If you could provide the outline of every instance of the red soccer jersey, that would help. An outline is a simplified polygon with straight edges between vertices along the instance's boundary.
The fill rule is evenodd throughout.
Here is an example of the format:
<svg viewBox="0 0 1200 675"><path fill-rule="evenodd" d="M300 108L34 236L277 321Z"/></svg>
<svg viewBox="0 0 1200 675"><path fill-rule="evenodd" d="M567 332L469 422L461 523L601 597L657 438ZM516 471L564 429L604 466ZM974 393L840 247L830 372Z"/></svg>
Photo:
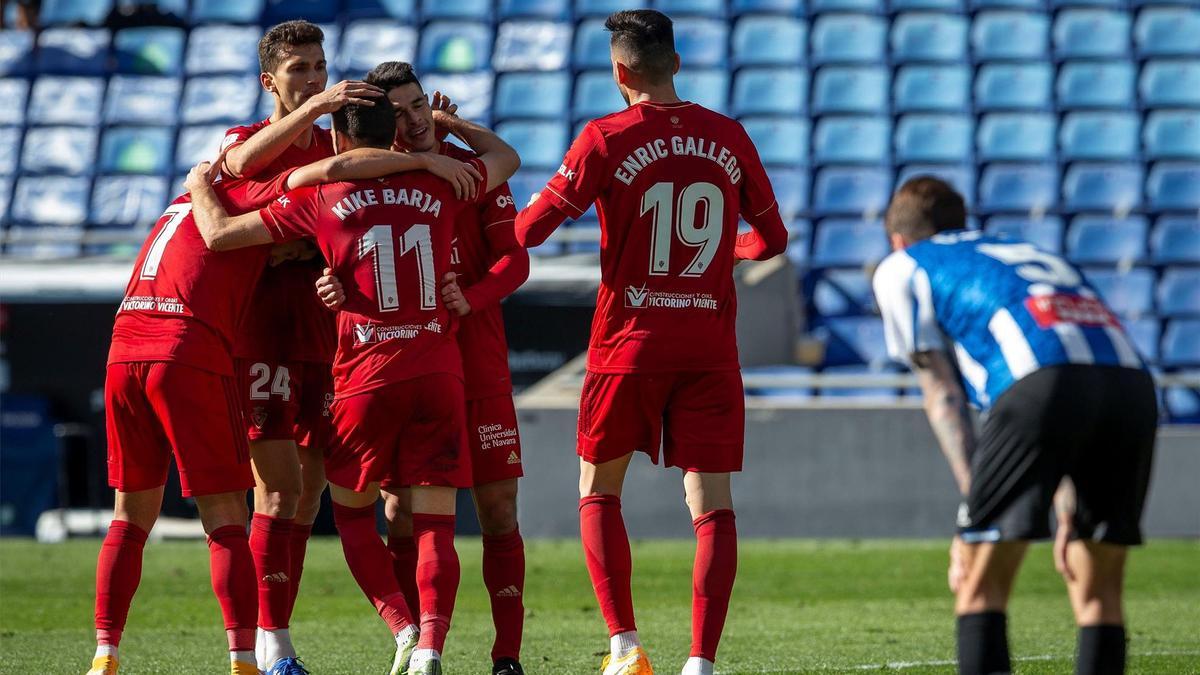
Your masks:
<svg viewBox="0 0 1200 675"><path fill-rule="evenodd" d="M190 194L176 198L154 226L141 249L114 325L108 364L138 361L174 361L223 375L233 375L232 352L241 319L267 259L270 246L259 246L222 253L208 250L193 220ZM213 187L226 210L239 215L264 206L281 193L282 175L271 182L240 180L223 181Z"/></svg>
<svg viewBox="0 0 1200 675"><path fill-rule="evenodd" d="M320 272L319 265L297 262L289 262L265 269L253 295L235 347L235 356L243 359L273 361L295 361L331 363L336 345L336 331L334 314L322 306L315 292L315 282ZM273 175L326 158L334 154L330 131L313 125L311 144L305 149L292 144L258 175ZM270 124L267 119L251 125L235 127L228 130L222 145L223 149L236 147Z"/></svg>
<svg viewBox="0 0 1200 675"><path fill-rule="evenodd" d="M483 196L479 202L461 210L457 219L452 254L452 269L458 276L458 282L473 310L461 320L457 336L462 355L467 399L474 400L512 393L507 344L500 301L515 290L528 276L528 253L517 243L513 230L516 211L512 194L507 182ZM477 154L450 143L442 143L441 154L466 162L475 158ZM503 256L510 256L510 263L488 278L488 274Z"/></svg>
<svg viewBox="0 0 1200 675"><path fill-rule="evenodd" d="M462 378L462 363L453 334L455 323L441 300L439 279L449 271L455 217L468 204L457 200L450 184L425 172L412 172L379 179L334 183L290 191L261 211L264 222L277 243L307 237L313 238L345 288L346 302L337 314L338 344L333 366L336 397L343 398L408 379L434 373L452 373Z"/></svg>
<svg viewBox="0 0 1200 675"><path fill-rule="evenodd" d="M774 194L755 148L740 123L691 102L667 104L645 102L588 123L540 196L575 218L582 216L594 200L601 225L601 280L589 346L588 369L604 373L657 372L735 369L739 367L735 332L736 300L732 271L740 213L752 224L776 208Z"/></svg>

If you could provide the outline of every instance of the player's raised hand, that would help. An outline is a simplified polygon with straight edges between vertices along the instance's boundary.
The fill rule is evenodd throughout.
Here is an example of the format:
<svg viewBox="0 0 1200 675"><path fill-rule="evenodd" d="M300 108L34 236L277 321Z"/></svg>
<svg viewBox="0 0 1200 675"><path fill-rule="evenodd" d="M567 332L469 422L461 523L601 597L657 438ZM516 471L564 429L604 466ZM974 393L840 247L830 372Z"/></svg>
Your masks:
<svg viewBox="0 0 1200 675"><path fill-rule="evenodd" d="M346 297L343 287L339 279L333 275L333 270L329 268L325 268L321 277L317 280L316 285L318 295L322 302L328 309L336 311L344 304Z"/></svg>
<svg viewBox="0 0 1200 675"><path fill-rule="evenodd" d="M452 102L449 96L439 91L435 90L430 105L435 114L440 113L452 116L457 116L458 105Z"/></svg>
<svg viewBox="0 0 1200 675"><path fill-rule="evenodd" d="M188 192L200 189L211 184L212 181L210 177L214 165L206 161L202 161L191 169L186 177L184 185Z"/></svg>
<svg viewBox="0 0 1200 675"><path fill-rule="evenodd" d="M318 114L323 114L335 112L347 104L366 105L373 106L376 99L385 95L383 90L366 82L350 80L344 80L326 90L313 96L304 104Z"/></svg>
<svg viewBox="0 0 1200 675"><path fill-rule="evenodd" d="M458 276L454 273L449 271L442 279L442 296L443 302L449 310L459 316L465 316L471 312L471 307L456 280Z"/></svg>
<svg viewBox="0 0 1200 675"><path fill-rule="evenodd" d="M437 153L422 153L426 158L430 172L448 182L454 187L456 197L461 200L472 201L476 199L478 187L483 181L483 175L472 165Z"/></svg>

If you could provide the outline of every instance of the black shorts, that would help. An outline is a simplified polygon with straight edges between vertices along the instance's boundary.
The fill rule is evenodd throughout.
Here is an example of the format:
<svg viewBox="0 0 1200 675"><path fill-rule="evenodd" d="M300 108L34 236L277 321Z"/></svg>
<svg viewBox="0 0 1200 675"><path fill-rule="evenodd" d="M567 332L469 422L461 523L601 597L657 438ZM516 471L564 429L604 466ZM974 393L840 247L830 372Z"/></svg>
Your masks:
<svg viewBox="0 0 1200 675"><path fill-rule="evenodd" d="M1064 476L1071 476L1077 491L1076 537L1120 545L1134 545L1142 543L1140 523L1149 482L1158 418L1155 384L1147 372L1128 368L1082 365L1062 365L1043 368L1021 379L999 397L983 425L981 438L971 463L971 491L959 515L959 532L967 542L1047 539L1051 534L1050 524L1054 493Z"/></svg>

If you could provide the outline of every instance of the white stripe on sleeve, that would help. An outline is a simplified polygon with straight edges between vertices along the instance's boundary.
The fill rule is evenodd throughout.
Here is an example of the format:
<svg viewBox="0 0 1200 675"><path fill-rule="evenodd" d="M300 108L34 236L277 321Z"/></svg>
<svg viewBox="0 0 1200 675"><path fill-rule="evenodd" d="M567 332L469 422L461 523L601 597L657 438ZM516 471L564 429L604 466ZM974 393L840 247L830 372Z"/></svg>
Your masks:
<svg viewBox="0 0 1200 675"><path fill-rule="evenodd" d="M989 331L998 344L1014 382L1037 370L1039 366L1037 359L1026 337L1007 308L1002 308L993 315L988 324Z"/></svg>
<svg viewBox="0 0 1200 675"><path fill-rule="evenodd" d="M1091 364L1095 362L1094 354L1082 330L1079 325L1059 322L1055 324L1053 328L1063 346L1070 363L1077 364Z"/></svg>

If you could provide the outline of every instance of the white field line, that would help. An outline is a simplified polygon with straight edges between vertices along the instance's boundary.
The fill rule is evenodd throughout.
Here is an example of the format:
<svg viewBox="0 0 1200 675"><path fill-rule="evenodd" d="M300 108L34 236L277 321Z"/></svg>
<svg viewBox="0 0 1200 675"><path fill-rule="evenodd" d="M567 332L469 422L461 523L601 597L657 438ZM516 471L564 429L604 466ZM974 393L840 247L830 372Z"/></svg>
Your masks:
<svg viewBox="0 0 1200 675"><path fill-rule="evenodd" d="M953 659L943 659L941 660L911 661L897 661L853 666L808 668L803 671L791 668L717 670L717 675L789 675L802 672L822 671L835 672L881 670L902 670L934 666L956 665L957 661ZM1011 657L1011 662L1039 662L1072 660L1075 655L1050 655L1017 656ZM1200 651L1180 650L1182 651L1158 651L1131 653L1128 657L1171 656L1200 656Z"/></svg>

